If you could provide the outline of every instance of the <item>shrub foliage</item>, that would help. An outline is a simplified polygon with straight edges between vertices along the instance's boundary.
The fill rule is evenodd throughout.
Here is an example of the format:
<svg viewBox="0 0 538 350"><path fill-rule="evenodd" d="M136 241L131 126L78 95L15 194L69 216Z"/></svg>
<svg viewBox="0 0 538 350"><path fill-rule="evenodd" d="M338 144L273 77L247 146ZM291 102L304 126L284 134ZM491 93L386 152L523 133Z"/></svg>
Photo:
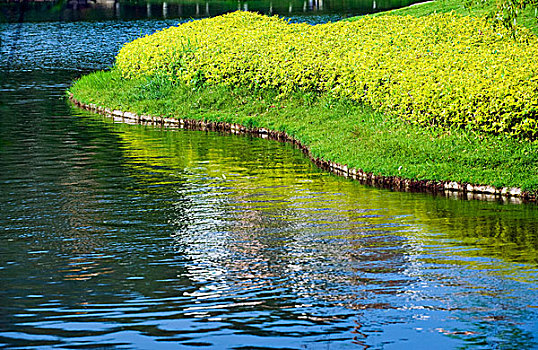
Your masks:
<svg viewBox="0 0 538 350"><path fill-rule="evenodd" d="M380 110L419 124L466 127L487 132L506 133L528 139L538 139L538 37L525 31L514 41L509 30L492 26L483 19L445 14L440 14L419 18L400 16L365 18L350 22L339 22L313 26L306 24L291 24L277 17L268 17L247 12L236 12L227 15L182 24L136 40L125 45L118 54L116 64L124 78L159 75L194 86L214 84L262 89L273 88L286 95L292 91L321 92L366 103Z"/></svg>

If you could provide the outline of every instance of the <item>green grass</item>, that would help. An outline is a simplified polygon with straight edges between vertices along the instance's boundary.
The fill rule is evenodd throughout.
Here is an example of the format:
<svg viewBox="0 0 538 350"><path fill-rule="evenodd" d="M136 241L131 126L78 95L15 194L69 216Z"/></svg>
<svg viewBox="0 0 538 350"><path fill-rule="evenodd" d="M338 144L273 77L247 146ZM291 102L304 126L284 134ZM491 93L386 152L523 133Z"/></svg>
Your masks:
<svg viewBox="0 0 538 350"><path fill-rule="evenodd" d="M93 103L105 107L144 114L228 122L286 132L308 146L315 156L385 176L398 176L411 179L464 182L502 187L518 187L531 192L538 191L538 144L514 140L506 136L477 134L466 130L443 130L418 127L373 111L369 108L347 100L336 100L324 95L299 93L282 99L273 91L230 90L216 85L194 90L182 85L173 85L163 78L124 80L114 71L94 73L83 77L74 84L70 90L76 99L84 103Z"/></svg>
<svg viewBox="0 0 538 350"><path fill-rule="evenodd" d="M478 4L467 7L464 5L465 1L461 0L437 0L431 2L421 3L402 8L389 11L376 13L368 16L395 16L399 15L403 16L408 15L418 17L425 16L436 13L446 13L451 12L462 15L478 16L485 16L494 11L496 6L494 2L490 0L482 4ZM530 8L527 8L518 15L517 22L518 25L528 28L536 35L538 35L538 21L535 10ZM360 17L352 17L345 20L352 21Z"/></svg>

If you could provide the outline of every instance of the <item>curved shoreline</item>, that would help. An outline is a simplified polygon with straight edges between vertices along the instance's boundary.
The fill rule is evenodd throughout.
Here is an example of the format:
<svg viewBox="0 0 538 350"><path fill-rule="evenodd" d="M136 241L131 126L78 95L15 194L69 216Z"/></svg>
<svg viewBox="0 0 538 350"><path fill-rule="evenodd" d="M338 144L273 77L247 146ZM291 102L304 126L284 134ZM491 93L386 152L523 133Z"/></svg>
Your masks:
<svg viewBox="0 0 538 350"><path fill-rule="evenodd" d="M131 124L159 125L164 127L179 128L192 130L225 132L235 134L247 134L262 138L291 143L303 151L306 156L319 167L334 174L358 181L362 184L399 191L412 192L422 192L467 200L471 199L493 201L500 201L517 204L527 202L538 202L538 198L535 194L523 191L519 188L498 188L486 185L476 185L451 181L436 181L407 179L394 176L383 176L365 172L360 169L348 168L348 166L313 156L308 148L298 140L283 132L274 131L263 128L249 128L238 124L222 122L207 122L202 120L169 118L147 115L139 115L127 111L113 110L92 104L85 104L75 99L71 92L68 99L78 107L96 113L111 117L116 121Z"/></svg>

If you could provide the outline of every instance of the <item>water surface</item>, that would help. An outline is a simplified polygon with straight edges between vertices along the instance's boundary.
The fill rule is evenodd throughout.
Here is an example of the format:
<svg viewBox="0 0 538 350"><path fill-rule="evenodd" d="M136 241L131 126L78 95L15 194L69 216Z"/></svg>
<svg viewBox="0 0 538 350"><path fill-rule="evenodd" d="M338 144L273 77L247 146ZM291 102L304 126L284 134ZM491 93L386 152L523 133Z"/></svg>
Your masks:
<svg viewBox="0 0 538 350"><path fill-rule="evenodd" d="M421 0L238 0L177 0L165 1L161 0L149 1L107 0L72 0L68 1L51 1L0 3L0 19L7 22L78 21L127 20L150 19L155 20L184 18L183 19L211 17L238 10L253 11L268 15L277 15L291 17L297 20L314 22L340 19L346 17L362 15L406 6Z"/></svg>
<svg viewBox="0 0 538 350"><path fill-rule="evenodd" d="M413 348L529 349L538 347L538 269L538 206L494 202L462 201L421 194L401 193L367 187L320 171L290 145L250 137L119 124L77 109L65 102L64 91L79 75L111 65L115 54L125 41L177 23L182 19L141 20L0 23L0 239L0 347L13 349L88 348L159 349L174 348L296 349Z"/></svg>

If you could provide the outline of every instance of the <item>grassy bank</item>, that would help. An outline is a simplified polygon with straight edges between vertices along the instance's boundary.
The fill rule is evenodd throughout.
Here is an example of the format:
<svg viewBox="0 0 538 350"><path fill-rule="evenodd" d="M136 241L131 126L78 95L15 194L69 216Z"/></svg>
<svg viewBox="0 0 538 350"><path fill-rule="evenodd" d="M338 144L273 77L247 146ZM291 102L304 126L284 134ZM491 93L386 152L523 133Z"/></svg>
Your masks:
<svg viewBox="0 0 538 350"><path fill-rule="evenodd" d="M504 135L488 135L463 129L448 129L424 128L384 114L347 99L336 99L327 94L298 92L283 96L277 92L269 90L232 89L220 86L208 86L196 88L179 83L173 83L159 76L125 79L116 71L93 73L78 80L70 90L76 99L86 104L91 103L110 108L144 114L228 122L286 132L308 146L314 155L369 172L386 176L398 176L403 178L459 182L492 185L498 187L518 187L531 192L538 191L538 143L519 141Z"/></svg>
<svg viewBox="0 0 538 350"><path fill-rule="evenodd" d="M472 16L479 17L486 16L494 11L496 7L495 2L490 0L481 4L476 4L469 6L465 6L465 1L459 0L438 0L434 1L421 3L394 10L376 13L367 17L390 16L407 16L421 17L439 13L452 13L464 16ZM536 35L538 35L538 22L535 9L527 8L519 13L516 24L529 29ZM363 17L362 16L345 19L348 21L353 21Z"/></svg>
<svg viewBox="0 0 538 350"><path fill-rule="evenodd" d="M285 132L309 148L313 156L379 175L417 180L447 181L499 187L518 187L527 192L538 192L538 38L522 29L516 41L506 29L493 27L481 19L451 14L428 16L420 20L409 16L362 18L351 23L343 22L313 26L287 23L281 19L242 12L183 24L126 44L117 56L115 70L95 73L78 80L70 90L77 101L139 114L241 124L248 127L259 127ZM440 1L411 7L404 11L423 11L425 6L439 7ZM443 6L450 7L450 2L442 2Z"/></svg>

